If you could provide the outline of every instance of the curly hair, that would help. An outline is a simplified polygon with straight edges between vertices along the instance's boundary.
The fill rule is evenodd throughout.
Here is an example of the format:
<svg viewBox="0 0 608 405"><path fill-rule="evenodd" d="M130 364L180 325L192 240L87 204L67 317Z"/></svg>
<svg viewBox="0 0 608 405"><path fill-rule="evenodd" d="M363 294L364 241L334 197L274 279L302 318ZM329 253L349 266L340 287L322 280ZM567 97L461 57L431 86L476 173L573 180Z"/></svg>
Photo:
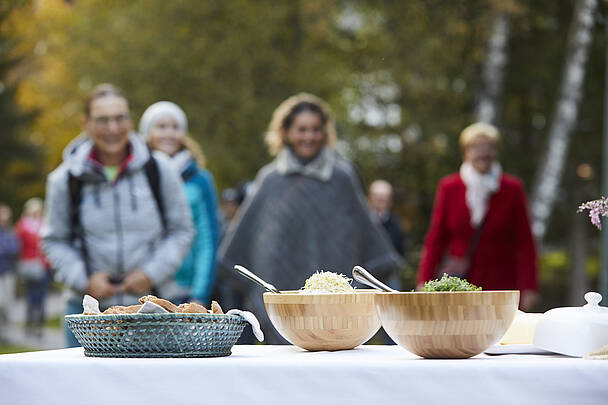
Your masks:
<svg viewBox="0 0 608 405"><path fill-rule="evenodd" d="M290 126L292 125L296 115L305 111L310 111L320 115L323 126L323 131L326 137L326 145L332 148L337 139L334 121L331 115L331 109L323 100L311 94L305 93L300 93L290 97L281 103L274 111L265 138L265 143L267 144L270 155L273 156L277 155L284 146L286 133Z"/></svg>

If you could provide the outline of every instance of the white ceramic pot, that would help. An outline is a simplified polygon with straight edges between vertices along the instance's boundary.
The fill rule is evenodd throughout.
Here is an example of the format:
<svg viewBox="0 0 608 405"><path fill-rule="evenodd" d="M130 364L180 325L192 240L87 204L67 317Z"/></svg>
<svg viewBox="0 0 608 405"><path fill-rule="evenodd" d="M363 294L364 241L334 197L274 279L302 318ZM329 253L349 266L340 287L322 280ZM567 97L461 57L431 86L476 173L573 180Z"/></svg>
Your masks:
<svg viewBox="0 0 608 405"><path fill-rule="evenodd" d="M603 297L597 292L589 292L584 295L587 304L582 307L567 307L551 309L544 314L536 326L533 343L537 347L553 352L576 357L583 357L596 350L608 345L608 308L599 305Z"/></svg>

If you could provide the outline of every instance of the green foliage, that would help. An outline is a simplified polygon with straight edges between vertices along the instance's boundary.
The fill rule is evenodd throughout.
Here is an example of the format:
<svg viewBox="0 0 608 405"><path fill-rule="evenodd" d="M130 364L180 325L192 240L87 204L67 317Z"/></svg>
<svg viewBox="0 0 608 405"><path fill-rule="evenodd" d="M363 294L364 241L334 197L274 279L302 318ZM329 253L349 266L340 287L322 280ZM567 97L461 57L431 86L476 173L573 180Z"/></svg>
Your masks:
<svg viewBox="0 0 608 405"><path fill-rule="evenodd" d="M37 183L39 186L42 175L34 163L41 158L40 149L24 137L25 131L35 117L35 113L24 111L18 103L16 95L21 74L19 70L23 67L25 55L19 47L21 39L10 33L12 15L16 8L24 8L26 1L5 1L0 7L0 152L0 200L9 203L14 208L25 198L32 196L32 187L35 191Z"/></svg>
<svg viewBox="0 0 608 405"><path fill-rule="evenodd" d="M257 170L269 160L263 141L263 135L275 107L285 98L296 92L306 90L332 101L345 84L345 67L340 62L340 52L331 42L332 2L319 1L201 2L153 0L145 1L76 2L59 27L56 22L44 27L49 52L60 58L70 72L72 89L80 89L83 93L98 82L112 82L124 90L130 101L135 123L147 105L159 100L171 100L183 107L189 117L191 134L202 144L211 169L221 186L232 185L243 179L252 178ZM63 102L77 100L71 90L57 96L66 98Z"/></svg>
<svg viewBox="0 0 608 405"><path fill-rule="evenodd" d="M365 183L382 176L394 184L397 207L409 232L408 261L416 266L430 217L436 185L440 177L458 170L461 158L457 141L461 129L472 121L477 91L481 85L480 69L484 59L493 16L506 8L512 16L503 94L499 125L503 139L499 158L505 170L522 178L528 190L532 186L541 153L545 148L565 55L565 45L572 16L573 3L542 0L531 2L425 2L419 1L370 3L361 1L354 3L365 16L369 29L362 31L357 39L359 44L358 75L377 83L348 93L356 104L364 100L385 109L395 104L401 111L401 120L394 124L371 125L363 119L349 117L347 122L351 150ZM556 205L546 239L548 245L568 248L570 243L572 223L577 206L583 201L595 198L600 194L601 147L603 92L602 78L605 67L605 51L604 26L598 25L595 30L578 122L573 135L560 198ZM559 283L568 283L568 272L542 282L545 289L559 289ZM388 81L395 85L394 95L387 96L372 92ZM596 250L598 233L589 226L591 250ZM580 164L590 165L592 175L582 178L578 171ZM401 142L401 147L391 151L386 135ZM411 280L411 265L406 274L407 281Z"/></svg>
<svg viewBox="0 0 608 405"><path fill-rule="evenodd" d="M540 310L544 311L554 307L567 305L565 300L568 294L569 275L571 264L570 257L566 251L562 250L550 250L540 256L540 283L543 287L541 291L541 306Z"/></svg>
<svg viewBox="0 0 608 405"><path fill-rule="evenodd" d="M46 319L44 324L44 328L59 330L61 330L64 326L64 320L63 316L54 316Z"/></svg>
<svg viewBox="0 0 608 405"><path fill-rule="evenodd" d="M8 345L0 344L0 354L9 354L26 352L37 351L34 349L22 346Z"/></svg>
<svg viewBox="0 0 608 405"><path fill-rule="evenodd" d="M0 184L0 198L8 195L16 200L43 188L40 171L48 172L61 161L61 150L80 130L82 102L87 91L100 82L112 82L124 90L129 99L135 124L146 107L159 100L171 100L182 106L188 115L192 136L201 143L220 189L254 177L258 169L270 160L262 138L275 108L282 100L299 91L313 92L327 100L335 112L340 140L339 148L355 162L365 185L375 178L387 178L394 186L396 208L408 232L408 267L404 270L405 288L412 288L422 243L429 221L437 182L442 176L458 170L461 159L457 136L472 119L481 79L480 74L494 17L506 9L511 15L511 29L499 126L503 136L500 159L505 171L521 177L529 190L544 147L561 73L573 2L473 0L450 2L435 0L381 1L345 0L241 0L194 2L185 0L81 1L46 0L29 6L10 38L26 38L9 56L0 49L0 80L17 65L4 69L2 61L21 61L13 57L28 54L26 80L15 80L2 95L9 104L0 104L0 120L16 119L11 131L0 134L0 150L10 150L11 168ZM563 193L555 208L545 243L561 249L568 245L577 204L600 194L604 54L604 26L596 27L583 96L563 182ZM15 96L26 111L39 111L30 138L42 144L49 156L43 163L32 164L32 150L21 150L18 142L30 117L14 107ZM567 279L567 269L548 279L543 266L543 282L547 287ZM590 166L592 175L582 178L576 171L582 163ZM35 180L34 186L22 187L27 179ZM0 158L0 170L4 170L4 159Z"/></svg>
<svg viewBox="0 0 608 405"><path fill-rule="evenodd" d="M366 183L378 177L384 177L395 185L396 199L403 203L401 210L403 216L409 218L409 227L415 243L419 244L426 229L438 179L457 169L461 158L458 148L458 133L471 121L474 108L475 87L479 85L478 78L488 36L490 17L487 2L428 2L424 1L386 2L374 10L379 16L368 23L377 25L376 29L363 32L358 40L365 44L358 49L359 69L358 74L363 83L354 90L351 104L356 105L366 101L382 110L400 109L401 118L393 123L389 120L378 124L364 117L355 117L348 131L351 135L354 159L358 163ZM361 2L361 12L368 16L367 3ZM390 140L402 146L391 151ZM381 91L384 85L388 91Z"/></svg>

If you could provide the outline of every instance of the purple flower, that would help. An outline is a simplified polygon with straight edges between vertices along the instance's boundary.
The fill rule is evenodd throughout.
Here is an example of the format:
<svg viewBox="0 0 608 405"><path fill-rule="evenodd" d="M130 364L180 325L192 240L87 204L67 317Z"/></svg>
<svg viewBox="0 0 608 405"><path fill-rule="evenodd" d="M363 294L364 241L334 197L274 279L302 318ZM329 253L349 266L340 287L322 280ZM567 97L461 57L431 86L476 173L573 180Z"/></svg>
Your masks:
<svg viewBox="0 0 608 405"><path fill-rule="evenodd" d="M577 212L582 212L587 209L589 210L589 216L592 224L596 226L600 230L602 229L601 222L601 216L608 216L608 198L604 197L599 198L601 199L586 202L580 205Z"/></svg>

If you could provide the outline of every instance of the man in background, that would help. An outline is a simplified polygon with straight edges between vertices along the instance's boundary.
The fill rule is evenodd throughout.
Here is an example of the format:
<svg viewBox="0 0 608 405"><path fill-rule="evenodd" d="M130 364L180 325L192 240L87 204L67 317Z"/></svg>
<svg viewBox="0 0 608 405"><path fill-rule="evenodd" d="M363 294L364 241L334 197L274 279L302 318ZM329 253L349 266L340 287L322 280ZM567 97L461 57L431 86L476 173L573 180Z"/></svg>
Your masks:
<svg viewBox="0 0 608 405"><path fill-rule="evenodd" d="M391 212L392 202L392 187L390 183L385 180L379 179L372 182L369 188L368 201L373 219L379 221L388 234L392 244L395 249L400 256L404 258L405 252L405 235L400 225L397 217ZM400 274L396 274L388 281L391 288L400 289L401 285Z"/></svg>
<svg viewBox="0 0 608 405"><path fill-rule="evenodd" d="M402 258L405 254L405 235L396 216L391 212L392 202L392 186L388 181L379 179L371 182L368 193L368 203L372 220L379 222L387 233L394 248ZM387 285L396 290L402 290L402 285L401 272L393 272L386 281ZM385 344L395 344L382 328L377 335Z"/></svg>

